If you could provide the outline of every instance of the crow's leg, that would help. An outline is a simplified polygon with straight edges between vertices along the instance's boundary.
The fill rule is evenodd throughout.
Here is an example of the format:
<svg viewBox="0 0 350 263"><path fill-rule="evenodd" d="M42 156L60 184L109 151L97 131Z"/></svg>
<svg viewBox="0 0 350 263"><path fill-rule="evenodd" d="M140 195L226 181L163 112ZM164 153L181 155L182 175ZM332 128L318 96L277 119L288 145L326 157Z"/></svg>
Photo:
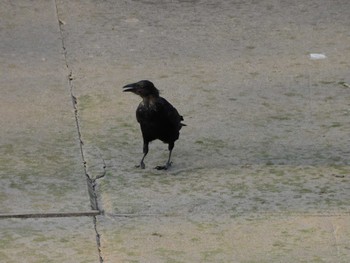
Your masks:
<svg viewBox="0 0 350 263"><path fill-rule="evenodd" d="M144 140L143 148L143 152L144 154L141 160L140 165L135 166L138 167L142 168L140 169L145 169L145 167L144 160L146 156L148 153L149 149L148 145L149 143L145 141Z"/></svg>
<svg viewBox="0 0 350 263"><path fill-rule="evenodd" d="M169 144L169 148L168 146L169 152L169 156L167 162L164 166L156 166L155 169L160 170L166 170L171 166L172 162L171 161L170 162L171 158L172 151L174 147L174 142L170 143Z"/></svg>

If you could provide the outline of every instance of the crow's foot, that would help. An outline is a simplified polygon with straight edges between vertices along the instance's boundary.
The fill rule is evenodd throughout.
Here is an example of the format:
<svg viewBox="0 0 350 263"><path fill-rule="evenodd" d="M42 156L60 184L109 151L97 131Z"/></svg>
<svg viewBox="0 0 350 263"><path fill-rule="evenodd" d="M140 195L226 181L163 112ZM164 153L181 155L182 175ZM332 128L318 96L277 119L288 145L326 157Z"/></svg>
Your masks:
<svg viewBox="0 0 350 263"><path fill-rule="evenodd" d="M165 164L167 165L162 166L156 166L155 169L160 170L166 170L170 167L171 167L172 162L168 163Z"/></svg>
<svg viewBox="0 0 350 263"><path fill-rule="evenodd" d="M139 163L141 164L134 166L137 168L145 169L145 165L144 162Z"/></svg>

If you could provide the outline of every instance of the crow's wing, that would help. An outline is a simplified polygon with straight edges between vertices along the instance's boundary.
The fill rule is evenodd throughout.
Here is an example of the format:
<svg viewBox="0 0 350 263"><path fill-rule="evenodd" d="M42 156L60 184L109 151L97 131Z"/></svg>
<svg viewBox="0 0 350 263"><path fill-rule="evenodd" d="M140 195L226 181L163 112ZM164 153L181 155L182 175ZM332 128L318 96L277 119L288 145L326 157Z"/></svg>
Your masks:
<svg viewBox="0 0 350 263"><path fill-rule="evenodd" d="M136 112L137 121L140 123L141 128L143 137L145 141L151 141L157 139L159 139L165 142L172 142L177 140L179 136L179 131L183 125L181 122L183 118L178 112L168 101L161 97L159 97L152 105L146 106L142 103L139 106Z"/></svg>
<svg viewBox="0 0 350 263"><path fill-rule="evenodd" d="M178 131L180 130L182 126L181 121L183 121L183 117L178 113L177 109L170 104L167 100L161 97L157 100L156 106L159 112L159 116L162 121L174 129Z"/></svg>

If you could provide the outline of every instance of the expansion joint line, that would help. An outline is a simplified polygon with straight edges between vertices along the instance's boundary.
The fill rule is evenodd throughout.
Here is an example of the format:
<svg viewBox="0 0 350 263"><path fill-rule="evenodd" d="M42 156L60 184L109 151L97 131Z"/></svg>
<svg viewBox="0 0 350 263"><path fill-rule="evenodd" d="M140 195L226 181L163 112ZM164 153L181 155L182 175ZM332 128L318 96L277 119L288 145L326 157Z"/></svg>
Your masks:
<svg viewBox="0 0 350 263"><path fill-rule="evenodd" d="M83 144L81 133L80 125L78 116L77 99L74 95L73 74L72 70L71 70L68 62L67 53L63 31L63 26L65 23L61 20L59 16L57 0L53 0L55 5L56 15L60 33L61 42L65 64L68 71L68 83L74 111L75 119L80 146L80 150L81 156L83 162L85 177L86 175L87 182L90 198L91 207L95 210L99 210L97 199L96 188L96 179L100 178L104 176L106 171L105 170L106 166L103 167L104 171L103 175L94 179L91 178L87 172L86 160L84 155ZM93 223L96 236L96 241L98 253L100 263L103 263L103 260L101 250L101 240L100 235L97 228L97 216L93 214Z"/></svg>

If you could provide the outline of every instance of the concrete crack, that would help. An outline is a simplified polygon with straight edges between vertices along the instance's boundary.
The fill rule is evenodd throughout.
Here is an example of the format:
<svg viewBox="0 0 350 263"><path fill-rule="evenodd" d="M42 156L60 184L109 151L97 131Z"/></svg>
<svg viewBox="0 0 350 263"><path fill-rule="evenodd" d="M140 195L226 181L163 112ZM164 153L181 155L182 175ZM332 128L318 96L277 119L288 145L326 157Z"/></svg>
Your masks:
<svg viewBox="0 0 350 263"><path fill-rule="evenodd" d="M100 263L103 263L104 261L102 256L101 245L101 237L98 230L97 225L97 218L95 215L93 218L93 222L96 235L96 240L98 252L99 259Z"/></svg>
<svg viewBox="0 0 350 263"><path fill-rule="evenodd" d="M94 210L98 210L102 212L102 210L98 202L97 188L98 186L98 180L102 178L106 175L106 167L107 167L104 159L98 148L94 147L91 149L92 148L87 148L83 151L84 159L84 167L87 178L88 189L90 197L91 205ZM92 164L88 166L88 160L92 160L91 161ZM98 164L94 164L96 159L98 160ZM96 166L98 167L96 170ZM102 172L101 170L102 167Z"/></svg>
<svg viewBox="0 0 350 263"><path fill-rule="evenodd" d="M66 23L60 19L59 14L57 0L54 0L57 21L60 33L62 47L65 64L68 71L68 84L70 91L70 96L71 96L75 119L78 136L80 147L80 152L83 163L84 171L86 177L91 207L95 211L99 211L100 214L101 212L98 205L97 191L96 193L97 180L105 176L106 172L106 167L104 159L101 156L103 163L103 173L95 178L93 178L88 174L87 169L87 164L85 156L83 147L84 143L83 143L79 119L77 103L78 103L76 96L74 94L74 87L73 83L74 79L72 70L70 68L68 61L67 50L64 36L63 31L63 27ZM98 231L97 224L97 218L95 214L93 217L93 223L96 236L96 241L99 259L100 263L103 263L103 259L101 251L101 236Z"/></svg>

